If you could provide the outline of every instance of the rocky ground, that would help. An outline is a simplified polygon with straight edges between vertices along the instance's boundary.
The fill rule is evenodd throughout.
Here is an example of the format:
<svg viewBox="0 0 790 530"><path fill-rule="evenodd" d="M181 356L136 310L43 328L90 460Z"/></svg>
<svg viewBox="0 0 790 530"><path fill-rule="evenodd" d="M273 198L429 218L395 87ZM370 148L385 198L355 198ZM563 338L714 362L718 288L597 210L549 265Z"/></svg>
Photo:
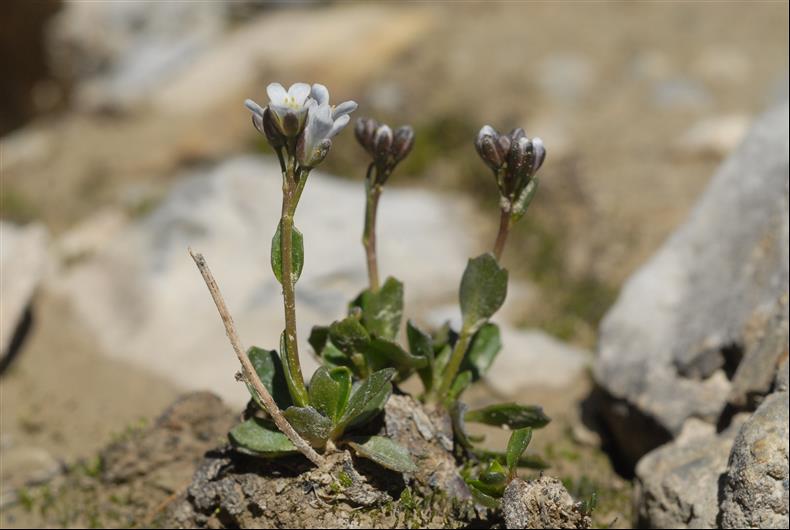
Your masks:
<svg viewBox="0 0 790 530"><path fill-rule="evenodd" d="M56 16L47 35L59 69L37 93L40 109L60 108L2 136L2 408L2 525L125 526L155 521L186 488L204 451L219 446L246 393L231 377L237 368L207 295L185 250L188 244L207 254L247 343L270 345L281 325L267 251L278 190L275 167L239 102L250 96L261 98L268 81L322 80L339 99L356 98L362 114L415 125L418 146L395 176L382 201L382 261L385 274L395 274L407 284L407 313L428 325L456 317L455 290L465 259L490 245L495 222L492 184L470 145L477 128L488 121L502 130L519 124L545 140L549 153L539 197L504 258L514 276L507 305L498 316L506 345L489 378L469 394L473 405L511 399L542 404L555 420L532 443L577 500L598 494L595 526L787 525L787 107L774 110L706 187L721 160L734 151L755 117L787 90L787 3L596 6L531 4L449 6L329 5L305 11L237 4L228 12L211 3L125 4L73 3ZM306 195L297 222L307 238L308 257L298 293L303 339L312 324L333 321L364 281L363 254L358 243L362 205L360 150L345 132ZM199 414L188 399L159 413L186 390L212 390L226 403L204 395ZM603 325L593 379L589 376L600 318L624 290ZM483 430L492 446L504 446L501 430ZM754 464L755 447L765 447L771 457ZM289 45L286 36L297 32L300 44Z"/></svg>

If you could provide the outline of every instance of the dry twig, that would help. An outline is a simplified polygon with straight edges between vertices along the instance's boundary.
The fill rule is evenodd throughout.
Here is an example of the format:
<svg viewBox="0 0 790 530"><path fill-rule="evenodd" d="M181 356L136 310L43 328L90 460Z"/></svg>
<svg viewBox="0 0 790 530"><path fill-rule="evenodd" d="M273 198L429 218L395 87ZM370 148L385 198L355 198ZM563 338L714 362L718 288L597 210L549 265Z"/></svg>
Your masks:
<svg viewBox="0 0 790 530"><path fill-rule="evenodd" d="M254 390L265 407L267 412L272 418L279 430L285 434L298 450L315 465L320 467L324 465L324 460L293 428L287 421L256 373L242 346L230 314L217 284L202 254L194 252L190 247L189 252L203 277L224 324L227 336L241 364L244 377Z"/></svg>

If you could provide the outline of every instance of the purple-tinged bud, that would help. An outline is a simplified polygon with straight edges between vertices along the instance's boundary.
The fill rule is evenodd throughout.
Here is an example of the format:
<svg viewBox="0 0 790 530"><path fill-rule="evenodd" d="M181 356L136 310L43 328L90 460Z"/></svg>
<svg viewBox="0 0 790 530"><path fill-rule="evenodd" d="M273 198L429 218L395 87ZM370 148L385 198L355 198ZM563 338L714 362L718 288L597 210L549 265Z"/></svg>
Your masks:
<svg viewBox="0 0 790 530"><path fill-rule="evenodd" d="M286 139L279 130L274 120L271 110L267 107L263 110L263 115L259 117L260 123L260 128L256 121L257 115L253 115L253 121L255 124L257 129L264 134L272 147L276 149L285 145Z"/></svg>
<svg viewBox="0 0 790 530"><path fill-rule="evenodd" d="M499 144L500 135L491 126L485 125L479 132L475 142L475 146L480 157L493 171L497 172L505 164L505 157L502 148Z"/></svg>
<svg viewBox="0 0 790 530"><path fill-rule="evenodd" d="M296 147L296 152L299 163L303 168L313 168L324 160L328 153L332 145L331 139L326 138L313 147L312 152L306 152L308 148L305 144L305 135L300 135Z"/></svg>
<svg viewBox="0 0 790 530"><path fill-rule="evenodd" d="M395 131L391 150L393 158L393 167L405 158L411 150L414 144L414 130L409 126L402 126Z"/></svg>
<svg viewBox="0 0 790 530"><path fill-rule="evenodd" d="M393 142L393 133L391 128L386 125L381 125L376 130L373 139L373 146L374 158L378 164L385 165L387 164Z"/></svg>
<svg viewBox="0 0 790 530"><path fill-rule="evenodd" d="M511 148L511 138L505 135L500 135L496 140L496 145L499 156L504 160L506 159Z"/></svg>
<svg viewBox="0 0 790 530"><path fill-rule="evenodd" d="M358 119L355 126L355 136L358 142L368 153L372 155L374 154L373 145L373 139L375 132L378 127L378 124L375 119L362 117Z"/></svg>
<svg viewBox="0 0 790 530"><path fill-rule="evenodd" d="M532 139L531 144L532 159L531 170L531 176L533 176L540 168L545 160L546 152L542 139L538 137Z"/></svg>
<svg viewBox="0 0 790 530"><path fill-rule="evenodd" d="M524 129L519 127L520 128L514 128L508 135L513 142L517 141L521 138L526 136Z"/></svg>

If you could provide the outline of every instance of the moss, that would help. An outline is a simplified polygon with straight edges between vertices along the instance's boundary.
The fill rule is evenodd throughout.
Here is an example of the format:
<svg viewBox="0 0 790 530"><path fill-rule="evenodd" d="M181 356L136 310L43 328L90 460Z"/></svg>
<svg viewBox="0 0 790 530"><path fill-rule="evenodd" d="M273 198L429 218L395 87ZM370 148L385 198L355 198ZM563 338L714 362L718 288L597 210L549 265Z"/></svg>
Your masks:
<svg viewBox="0 0 790 530"><path fill-rule="evenodd" d="M353 480L346 472L342 471L338 474L338 480L343 488L347 488L352 486L353 484Z"/></svg>

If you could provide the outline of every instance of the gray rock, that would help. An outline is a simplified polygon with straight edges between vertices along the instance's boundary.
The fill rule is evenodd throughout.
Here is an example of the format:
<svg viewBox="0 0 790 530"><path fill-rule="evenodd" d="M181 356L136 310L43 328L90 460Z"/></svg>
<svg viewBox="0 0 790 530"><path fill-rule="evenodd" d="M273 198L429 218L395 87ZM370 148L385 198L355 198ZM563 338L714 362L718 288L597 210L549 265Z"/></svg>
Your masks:
<svg viewBox="0 0 790 530"><path fill-rule="evenodd" d="M225 5L213 2L69 2L53 20L48 37L48 45L53 64L59 67L62 76L76 83L75 100L78 106L91 110L106 108L124 108L139 103L154 89L169 79L217 41L228 24Z"/></svg>
<svg viewBox="0 0 790 530"><path fill-rule="evenodd" d="M788 380L790 375L789 372L788 359L786 356L785 358L778 367L774 384L774 391L781 392L788 392Z"/></svg>
<svg viewBox="0 0 790 530"><path fill-rule="evenodd" d="M731 385L727 377L741 355L757 345L777 301L788 293L788 106L786 100L762 116L730 159L719 170L687 221L646 265L627 281L618 299L602 323L594 378L609 399L602 412L623 455L631 462L678 434L687 417L696 417L715 424L724 408Z"/></svg>
<svg viewBox="0 0 790 530"><path fill-rule="evenodd" d="M735 440L723 486L723 499L721 505L720 523L723 528L788 528L788 392L778 392L768 396L758 409L742 427Z"/></svg>
<svg viewBox="0 0 790 530"><path fill-rule="evenodd" d="M45 275L49 261L48 256L48 234L43 225L36 224L22 227L0 221L0 269L2 273L0 277L0 316L0 368L7 364L7 357L18 344L22 331L19 327L24 327L33 295Z"/></svg>
<svg viewBox="0 0 790 530"><path fill-rule="evenodd" d="M233 379L239 364L228 344L217 311L187 251L188 245L204 254L222 290L245 346L276 347L283 325L281 288L271 272L270 248L281 208L281 176L276 161L259 157L239 157L209 169L185 175L154 212L122 229L113 228L112 237L53 281L50 287L68 298L107 354L125 359L165 376L183 389L211 389L231 404L242 405L248 398L245 388ZM456 299L459 280L468 257L479 250L467 228L477 222L476 211L469 200L404 188L387 190L381 198L379 226L379 257L382 276L394 275L404 282L408 315L419 316L419 308ZM367 285L364 251L360 242L364 209L364 185L315 173L311 175L296 215L296 224L305 237L305 266L296 289L300 352L306 377L317 365L306 340L313 325L330 323L344 315L347 302Z"/></svg>
<svg viewBox="0 0 790 530"><path fill-rule="evenodd" d="M592 523L589 515L585 513L580 503L576 503L558 479L546 476L542 476L537 479L527 482L520 479L515 479L507 486L502 501L502 508L507 529L525 528L574 528L583 529L590 528Z"/></svg>
<svg viewBox="0 0 790 530"><path fill-rule="evenodd" d="M664 445L644 456L636 466L635 494L638 525L644 528L715 528L719 510L718 501L720 479L726 470L728 459L739 426L744 420L740 418L724 432L717 436L714 426L692 418L687 421L681 434L675 441Z"/></svg>

